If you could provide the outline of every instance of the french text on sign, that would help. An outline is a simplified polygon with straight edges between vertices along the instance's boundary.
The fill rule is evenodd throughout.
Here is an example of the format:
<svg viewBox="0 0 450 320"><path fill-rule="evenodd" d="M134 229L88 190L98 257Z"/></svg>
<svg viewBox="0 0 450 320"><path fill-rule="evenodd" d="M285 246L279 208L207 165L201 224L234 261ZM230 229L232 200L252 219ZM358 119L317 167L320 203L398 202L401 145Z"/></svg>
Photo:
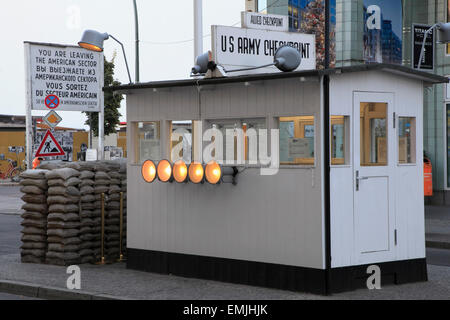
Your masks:
<svg viewBox="0 0 450 320"><path fill-rule="evenodd" d="M38 157L63 156L66 155L64 151L53 135L48 129L41 143L38 148L35 156Z"/></svg>

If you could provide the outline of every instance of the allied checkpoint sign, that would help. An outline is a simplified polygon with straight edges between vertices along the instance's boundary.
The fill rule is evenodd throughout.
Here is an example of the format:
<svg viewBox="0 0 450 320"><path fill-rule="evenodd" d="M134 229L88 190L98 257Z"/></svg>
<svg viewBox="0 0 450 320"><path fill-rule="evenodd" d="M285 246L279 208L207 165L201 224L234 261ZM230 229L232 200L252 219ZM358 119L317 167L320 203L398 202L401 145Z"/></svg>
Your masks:
<svg viewBox="0 0 450 320"><path fill-rule="evenodd" d="M47 44L26 42L27 69L29 93L32 110L49 110L57 108L58 111L78 111L99 112L101 103L101 95L103 84L103 54L100 52L95 52L84 49L77 46L66 46L54 44Z"/></svg>
<svg viewBox="0 0 450 320"><path fill-rule="evenodd" d="M213 60L218 64L229 70L241 67L254 67L272 63L274 55L277 49L284 45L290 45L296 48L300 52L302 59L300 65L295 71L304 70L312 70L316 69L316 54L315 35L311 34L306 34L286 32L280 32L268 30L250 29L222 26L212 26L212 50ZM253 72L280 72L276 67L272 66L262 69L256 70Z"/></svg>

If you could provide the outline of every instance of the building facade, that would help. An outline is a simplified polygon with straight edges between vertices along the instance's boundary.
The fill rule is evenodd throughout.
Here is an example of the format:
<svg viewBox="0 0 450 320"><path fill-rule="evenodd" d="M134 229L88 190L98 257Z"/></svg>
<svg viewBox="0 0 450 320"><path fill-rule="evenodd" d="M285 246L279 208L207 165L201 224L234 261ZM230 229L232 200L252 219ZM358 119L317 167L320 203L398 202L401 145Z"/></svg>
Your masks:
<svg viewBox="0 0 450 320"><path fill-rule="evenodd" d="M332 61L338 67L377 62L379 63L400 64L412 67L412 52L413 48L412 31L412 24L433 25L438 22L445 22L450 21L450 0L331 0L331 40ZM433 167L433 183L434 195L425 199L429 204L450 205L450 94L445 83L424 90L424 154L431 160ZM319 12L324 5L325 0L260 0L257 4L257 9L271 13L289 15L291 31L310 32L314 29L316 33L323 30L322 16ZM434 55L434 70L428 71L438 75L450 76L450 49L444 44L435 44ZM322 45L318 40L317 48L319 53ZM314 16L309 15L314 11Z"/></svg>

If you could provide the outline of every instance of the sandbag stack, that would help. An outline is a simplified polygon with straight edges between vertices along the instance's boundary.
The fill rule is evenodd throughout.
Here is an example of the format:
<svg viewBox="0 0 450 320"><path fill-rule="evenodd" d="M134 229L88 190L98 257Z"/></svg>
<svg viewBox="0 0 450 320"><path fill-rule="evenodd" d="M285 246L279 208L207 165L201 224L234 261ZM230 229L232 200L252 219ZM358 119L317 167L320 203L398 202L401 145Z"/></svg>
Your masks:
<svg viewBox="0 0 450 320"><path fill-rule="evenodd" d="M48 185L48 191L47 202L48 206L47 227L47 234L48 250L46 256L46 262L50 264L61 265L66 265L77 264L81 262L80 249L80 245L82 241L80 237L80 231L81 227L79 210L80 192L80 172L73 168L66 167L52 170L46 173Z"/></svg>
<svg viewBox="0 0 450 320"><path fill-rule="evenodd" d="M21 199L26 203L21 207L25 212L21 215L22 219L21 225L23 226L22 232L21 261L25 263L40 263L44 262L47 248L47 241L46 237L47 227L47 211L48 209L46 199L47 187L47 181L45 175L47 170L27 170L20 175L21 179L20 183L21 187L20 191L24 194Z"/></svg>
<svg viewBox="0 0 450 320"><path fill-rule="evenodd" d="M102 192L105 196L104 201L105 219L106 217L106 205L110 182L110 178L107 172L107 168L104 162L99 161L95 163L94 172L95 170L94 181L94 195L95 197L93 214L94 216L95 229L99 231L95 235L94 239L95 243L95 247L94 249L96 260L100 261L101 257L101 214L102 202L101 198ZM105 241L106 244L106 238Z"/></svg>
<svg viewBox="0 0 450 320"><path fill-rule="evenodd" d="M121 177L121 190L123 193L123 228L122 233L123 231L122 237L123 235L122 248L122 252L125 256L126 252L127 242L126 243L127 227L127 168L126 161L121 161L120 164L120 168L119 172Z"/></svg>
<svg viewBox="0 0 450 320"><path fill-rule="evenodd" d="M95 175L94 168L94 163L90 162L83 162L79 164L81 168L80 177L81 182L80 185L80 193L81 197L80 202L80 209L81 233L80 237L82 241L80 246L81 260L82 263L86 263L95 262L96 254L98 257L99 253L98 249L100 246L100 240L98 240L98 234L100 234L99 220L98 215L96 219L94 212L95 206L94 179Z"/></svg>
<svg viewBox="0 0 450 320"><path fill-rule="evenodd" d="M120 164L116 161L106 162L106 171L110 178L110 182L106 206L105 229L105 249L106 255L109 260L114 260L119 258L120 236L120 197L121 187Z"/></svg>

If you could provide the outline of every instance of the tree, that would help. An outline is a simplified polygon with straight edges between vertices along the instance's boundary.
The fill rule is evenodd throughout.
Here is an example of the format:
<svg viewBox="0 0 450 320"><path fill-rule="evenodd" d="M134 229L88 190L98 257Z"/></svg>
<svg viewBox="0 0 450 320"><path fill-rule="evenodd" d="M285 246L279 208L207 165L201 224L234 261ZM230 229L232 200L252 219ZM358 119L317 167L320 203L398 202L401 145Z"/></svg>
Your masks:
<svg viewBox="0 0 450 320"><path fill-rule="evenodd" d="M105 118L104 131L106 136L116 132L116 128L119 124L121 115L119 111L121 101L123 100L123 95L121 94L109 91L105 91L104 94ZM114 53L113 57L109 63L104 57L104 87L121 85L121 83L113 78L115 65L114 62L115 61L116 53ZM85 124L90 126L91 131L93 132L95 136L98 136L98 112L83 112L88 116Z"/></svg>

